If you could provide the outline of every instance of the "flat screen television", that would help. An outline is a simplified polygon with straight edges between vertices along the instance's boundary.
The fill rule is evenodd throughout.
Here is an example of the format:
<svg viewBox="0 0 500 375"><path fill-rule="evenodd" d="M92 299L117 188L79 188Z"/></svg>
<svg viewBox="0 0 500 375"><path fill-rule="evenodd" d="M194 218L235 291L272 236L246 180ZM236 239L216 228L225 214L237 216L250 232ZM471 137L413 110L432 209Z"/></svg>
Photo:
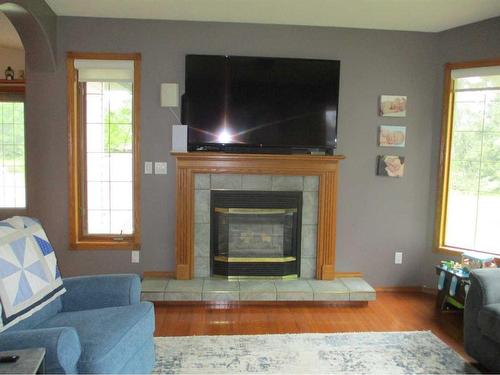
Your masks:
<svg viewBox="0 0 500 375"><path fill-rule="evenodd" d="M332 154L337 145L337 120L339 88L340 61L334 60L202 55L186 55L185 93L182 99L182 123L188 125L188 150L193 151L205 151L303 153L318 151Z"/></svg>

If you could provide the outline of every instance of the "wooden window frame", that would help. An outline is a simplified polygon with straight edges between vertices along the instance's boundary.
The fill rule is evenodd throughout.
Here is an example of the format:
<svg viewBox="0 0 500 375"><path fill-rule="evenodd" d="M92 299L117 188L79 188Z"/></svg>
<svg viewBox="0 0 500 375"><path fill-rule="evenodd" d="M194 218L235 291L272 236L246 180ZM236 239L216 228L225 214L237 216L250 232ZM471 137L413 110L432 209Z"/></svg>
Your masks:
<svg viewBox="0 0 500 375"><path fill-rule="evenodd" d="M465 251L480 252L479 250L449 246L445 245L445 237L447 214L448 195L449 173L451 157L452 132L453 128L454 96L454 92L453 81L451 77L452 70L496 66L500 66L500 59L491 59L457 63L449 63L445 64L444 75L444 81L443 104L441 132L440 151L440 156L438 174L438 186L435 213L434 240L434 251L450 255L460 255ZM500 257L495 255L498 263L500 261Z"/></svg>
<svg viewBox="0 0 500 375"><path fill-rule="evenodd" d="M67 73L68 136L69 186L69 223L70 249L75 250L139 250L141 245L140 179L141 175L140 134L140 125L141 53L88 53L68 52L66 61ZM129 60L134 62L133 103L133 219L134 234L129 235L86 235L84 231L83 205L84 189L86 185L84 181L84 162L85 156L82 139L82 128L79 124L78 102L78 82L74 65L75 59L100 60Z"/></svg>

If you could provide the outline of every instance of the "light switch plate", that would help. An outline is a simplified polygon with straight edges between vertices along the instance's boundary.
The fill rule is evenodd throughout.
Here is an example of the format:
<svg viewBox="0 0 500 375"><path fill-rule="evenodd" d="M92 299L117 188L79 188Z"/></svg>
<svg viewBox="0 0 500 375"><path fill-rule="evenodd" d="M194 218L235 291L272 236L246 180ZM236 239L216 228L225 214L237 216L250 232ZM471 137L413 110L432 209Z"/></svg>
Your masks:
<svg viewBox="0 0 500 375"><path fill-rule="evenodd" d="M167 174L167 163L165 162L155 162L155 174Z"/></svg>
<svg viewBox="0 0 500 375"><path fill-rule="evenodd" d="M153 170L152 172L152 162L150 161L146 161L144 165L144 173L147 174L152 174Z"/></svg>
<svg viewBox="0 0 500 375"><path fill-rule="evenodd" d="M403 253L401 252L395 252L395 264L402 264Z"/></svg>
<svg viewBox="0 0 500 375"><path fill-rule="evenodd" d="M139 263L140 261L140 252L136 250L133 250L131 253L131 262L134 263Z"/></svg>

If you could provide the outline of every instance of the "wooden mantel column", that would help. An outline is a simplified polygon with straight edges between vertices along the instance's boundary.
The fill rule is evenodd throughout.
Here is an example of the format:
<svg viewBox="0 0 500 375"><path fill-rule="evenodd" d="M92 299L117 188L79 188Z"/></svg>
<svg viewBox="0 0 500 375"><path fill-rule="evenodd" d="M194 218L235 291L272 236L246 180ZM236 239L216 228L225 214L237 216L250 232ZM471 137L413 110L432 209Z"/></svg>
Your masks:
<svg viewBox="0 0 500 375"><path fill-rule="evenodd" d="M267 154L239 154L200 152L172 153L176 159L176 237L175 241L176 253L176 278L185 280L194 278L194 173L206 173L237 174L319 176L318 207L316 278L326 280L335 278L336 203L338 170L339 162L344 156L281 155Z"/></svg>

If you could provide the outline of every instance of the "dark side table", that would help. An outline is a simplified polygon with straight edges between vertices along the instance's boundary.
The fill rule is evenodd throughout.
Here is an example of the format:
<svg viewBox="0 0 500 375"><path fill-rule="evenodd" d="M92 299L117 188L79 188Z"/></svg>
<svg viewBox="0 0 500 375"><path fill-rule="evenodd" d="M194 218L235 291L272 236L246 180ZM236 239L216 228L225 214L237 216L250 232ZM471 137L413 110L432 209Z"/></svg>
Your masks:
<svg viewBox="0 0 500 375"><path fill-rule="evenodd" d="M9 363L0 363L0 374L45 374L45 365L44 361L46 352L45 348L31 348L29 349L6 351L0 352L0 356L9 355L18 355L19 359L15 362Z"/></svg>
<svg viewBox="0 0 500 375"><path fill-rule="evenodd" d="M436 303L436 307L442 311L459 311L463 310L468 289L470 284L469 277L469 273L458 270L448 269L440 266L436 266L436 274L440 275L443 271L444 275L444 283L440 290L438 286L438 293ZM456 281L452 284L453 278ZM455 288L451 287L455 284Z"/></svg>

